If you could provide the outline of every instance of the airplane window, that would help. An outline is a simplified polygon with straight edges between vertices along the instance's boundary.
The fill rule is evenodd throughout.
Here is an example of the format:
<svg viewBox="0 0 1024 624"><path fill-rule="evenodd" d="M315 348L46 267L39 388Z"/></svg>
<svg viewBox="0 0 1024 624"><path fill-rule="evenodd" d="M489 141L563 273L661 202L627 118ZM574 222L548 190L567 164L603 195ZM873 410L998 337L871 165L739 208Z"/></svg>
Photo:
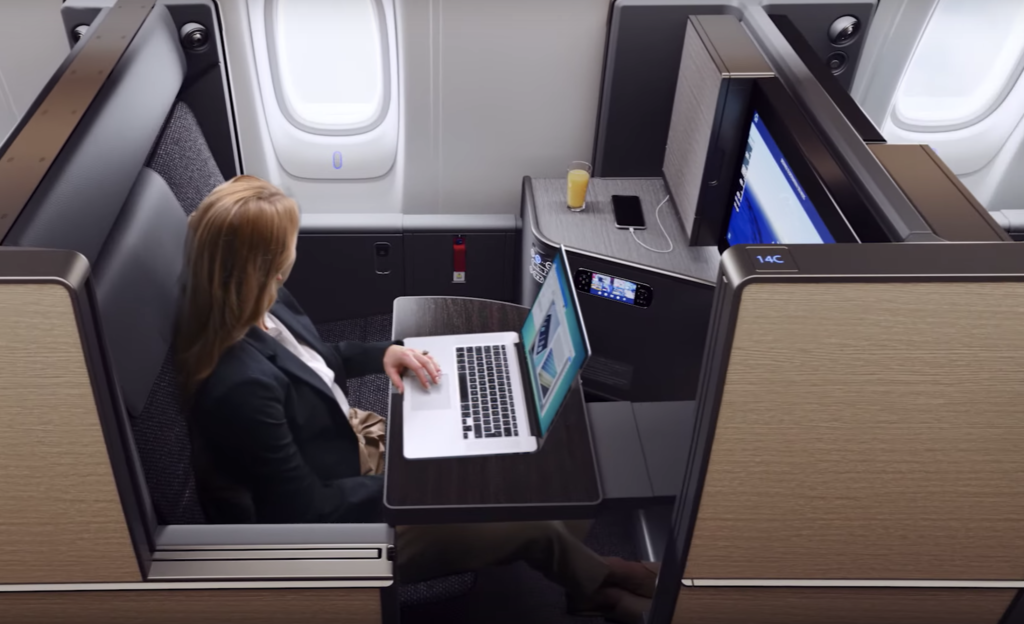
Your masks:
<svg viewBox="0 0 1024 624"><path fill-rule="evenodd" d="M942 132L968 127L984 119L1000 105L1017 81L1024 65L1024 3L1004 0L940 0L916 49L897 95L892 121L906 130L925 132Z"/></svg>
<svg viewBox="0 0 1024 624"><path fill-rule="evenodd" d="M369 132L382 122L388 111L390 94L388 47L384 11L380 0L266 0L266 25L275 90L281 109L292 124L312 134L347 135Z"/></svg>

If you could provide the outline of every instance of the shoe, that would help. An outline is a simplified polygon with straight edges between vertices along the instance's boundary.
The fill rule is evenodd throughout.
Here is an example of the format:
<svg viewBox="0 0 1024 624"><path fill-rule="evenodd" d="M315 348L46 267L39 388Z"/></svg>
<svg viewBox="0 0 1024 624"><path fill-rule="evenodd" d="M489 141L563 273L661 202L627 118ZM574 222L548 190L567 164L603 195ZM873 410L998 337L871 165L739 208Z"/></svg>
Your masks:
<svg viewBox="0 0 1024 624"><path fill-rule="evenodd" d="M609 573L604 585L621 588L633 594L647 598L653 598L658 574L660 570L660 564L652 562L634 562L615 557L607 557L603 559L609 568Z"/></svg>

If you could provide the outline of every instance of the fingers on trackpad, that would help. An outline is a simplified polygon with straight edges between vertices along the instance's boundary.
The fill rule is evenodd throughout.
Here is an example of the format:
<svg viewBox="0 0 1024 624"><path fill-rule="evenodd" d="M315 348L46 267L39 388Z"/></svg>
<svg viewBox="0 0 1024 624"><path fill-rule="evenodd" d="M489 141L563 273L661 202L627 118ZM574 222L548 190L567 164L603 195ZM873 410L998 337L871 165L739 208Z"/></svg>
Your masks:
<svg viewBox="0 0 1024 624"><path fill-rule="evenodd" d="M412 406L419 411L451 409L452 404L450 386L451 381L447 374L442 374L437 385L431 384L428 389L424 389L418 378L406 380L406 390L409 394Z"/></svg>

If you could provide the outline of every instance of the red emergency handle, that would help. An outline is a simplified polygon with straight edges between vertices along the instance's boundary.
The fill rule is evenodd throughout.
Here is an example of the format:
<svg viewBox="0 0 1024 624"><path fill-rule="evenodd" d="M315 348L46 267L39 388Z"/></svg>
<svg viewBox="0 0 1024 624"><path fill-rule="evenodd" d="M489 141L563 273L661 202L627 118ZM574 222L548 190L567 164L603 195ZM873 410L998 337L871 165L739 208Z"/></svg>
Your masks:
<svg viewBox="0 0 1024 624"><path fill-rule="evenodd" d="M460 273L465 273L466 269L466 249L464 237L457 236L453 238L453 272Z"/></svg>

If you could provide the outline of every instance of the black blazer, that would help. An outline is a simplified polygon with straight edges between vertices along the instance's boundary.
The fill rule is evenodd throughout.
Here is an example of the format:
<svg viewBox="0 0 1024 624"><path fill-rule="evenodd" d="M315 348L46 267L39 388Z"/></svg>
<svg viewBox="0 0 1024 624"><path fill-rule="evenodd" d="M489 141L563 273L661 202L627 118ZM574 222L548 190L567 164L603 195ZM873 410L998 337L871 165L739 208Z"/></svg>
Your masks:
<svg viewBox="0 0 1024 624"><path fill-rule="evenodd" d="M247 523L381 522L384 479L380 476L361 476L358 439L329 388L313 370L257 326L224 353L209 378L200 385L191 403L190 418L198 490L208 521L218 523ZM346 378L383 372L383 355L392 342L369 344L355 343L323 344L310 320L287 290L281 289L271 313L299 340L318 352L336 375L335 382L344 389Z"/></svg>

